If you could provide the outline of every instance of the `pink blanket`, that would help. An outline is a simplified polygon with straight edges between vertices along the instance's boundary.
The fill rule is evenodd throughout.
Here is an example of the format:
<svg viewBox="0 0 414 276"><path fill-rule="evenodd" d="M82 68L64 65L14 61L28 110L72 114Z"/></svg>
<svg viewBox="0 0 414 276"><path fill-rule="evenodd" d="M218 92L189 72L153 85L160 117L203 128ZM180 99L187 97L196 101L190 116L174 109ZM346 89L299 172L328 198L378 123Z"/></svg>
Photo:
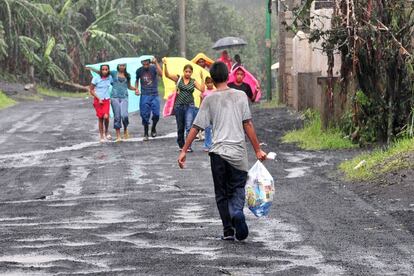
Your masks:
<svg viewBox="0 0 414 276"><path fill-rule="evenodd" d="M260 90L260 86L258 80L248 71L243 67L238 67L230 73L228 83L235 82L236 78L236 71L239 69L243 70L245 74L245 78L244 78L243 82L247 83L250 87L253 93L254 97L254 102L259 102L262 95L261 91Z"/></svg>

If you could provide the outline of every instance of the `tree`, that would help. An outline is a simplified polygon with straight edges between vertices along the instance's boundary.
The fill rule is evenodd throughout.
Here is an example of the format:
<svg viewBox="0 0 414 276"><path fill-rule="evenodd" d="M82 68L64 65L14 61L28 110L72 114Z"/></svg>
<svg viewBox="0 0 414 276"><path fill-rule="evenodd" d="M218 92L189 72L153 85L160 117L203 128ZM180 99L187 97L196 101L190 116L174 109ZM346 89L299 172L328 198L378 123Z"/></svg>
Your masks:
<svg viewBox="0 0 414 276"><path fill-rule="evenodd" d="M396 0L391 2L376 0L335 0L335 7L331 30L323 31L316 29L311 32L310 41L322 40L323 49L329 56L333 56L334 51L339 51L342 57L341 72L343 99L351 98L353 108L352 113L354 134L367 142L377 141L390 143L396 135L402 132L408 123L414 102L413 38L414 30L414 7L413 2L402 0ZM359 90L352 91L353 95L348 95L348 85L355 79ZM304 16L303 11L309 7L312 0L308 0L300 11L299 18ZM328 65L333 68L333 62Z"/></svg>
<svg viewBox="0 0 414 276"><path fill-rule="evenodd" d="M70 80L76 83L86 83L88 74L84 73L84 65L125 56L134 56L146 54L153 54L159 57L178 55L179 36L174 30L178 29L177 0L137 0L133 1L123 0L0 0L0 59L3 69L14 75L23 75L49 82L59 82L63 80ZM216 52L211 49L212 44L219 38L230 35L242 36L248 39L249 45L245 50L246 56L245 62L249 65L249 60L254 65L258 64L256 45L258 40L251 24L232 8L216 0L187 0L188 56L191 57L199 52L205 52L214 58Z"/></svg>

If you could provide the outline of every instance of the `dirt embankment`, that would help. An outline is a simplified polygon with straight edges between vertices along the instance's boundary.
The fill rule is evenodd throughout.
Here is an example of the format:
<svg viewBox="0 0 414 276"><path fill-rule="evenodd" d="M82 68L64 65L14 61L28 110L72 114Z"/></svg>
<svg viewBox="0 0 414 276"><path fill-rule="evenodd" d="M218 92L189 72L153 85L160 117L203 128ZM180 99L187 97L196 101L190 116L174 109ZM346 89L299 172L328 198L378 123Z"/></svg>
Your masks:
<svg viewBox="0 0 414 276"><path fill-rule="evenodd" d="M30 84L15 83L11 83L2 81L0 81L0 91L4 92L6 95L16 100L22 101L27 100L29 100L36 96L38 96L35 86Z"/></svg>
<svg viewBox="0 0 414 276"><path fill-rule="evenodd" d="M414 234L414 168L406 169L382 175L378 179L367 182L360 182L348 183L348 187L358 194L365 200L385 210L390 214L405 228ZM408 162L414 163L414 154L410 154Z"/></svg>

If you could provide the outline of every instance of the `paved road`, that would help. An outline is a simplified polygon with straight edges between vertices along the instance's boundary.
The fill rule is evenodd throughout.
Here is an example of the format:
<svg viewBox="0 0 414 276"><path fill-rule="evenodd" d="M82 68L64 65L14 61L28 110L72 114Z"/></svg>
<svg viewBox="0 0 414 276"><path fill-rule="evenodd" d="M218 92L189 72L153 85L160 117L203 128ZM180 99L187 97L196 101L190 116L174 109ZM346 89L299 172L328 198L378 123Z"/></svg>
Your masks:
<svg viewBox="0 0 414 276"><path fill-rule="evenodd" d="M278 140L284 131L298 125L298 120L285 109L271 110L255 110L254 115L261 140L267 144L265 150L278 152L278 161L267 161L266 165L276 178L277 193L270 217L258 219L247 213L251 234L246 242L222 242L216 238L222 233L215 205L208 157L197 143L185 170L179 171L176 164L177 150L174 135L174 123L171 119L163 120L160 126L160 138L146 143L141 141L138 115L132 116L132 141L119 144L111 143L97 144L97 128L93 111L88 100L60 100L25 103L0 112L0 249L0 275L263 275L414 275L414 240L412 235L384 211L367 203L346 188L336 176L335 167L340 160L352 156L353 152L304 152L292 145L280 144Z"/></svg>

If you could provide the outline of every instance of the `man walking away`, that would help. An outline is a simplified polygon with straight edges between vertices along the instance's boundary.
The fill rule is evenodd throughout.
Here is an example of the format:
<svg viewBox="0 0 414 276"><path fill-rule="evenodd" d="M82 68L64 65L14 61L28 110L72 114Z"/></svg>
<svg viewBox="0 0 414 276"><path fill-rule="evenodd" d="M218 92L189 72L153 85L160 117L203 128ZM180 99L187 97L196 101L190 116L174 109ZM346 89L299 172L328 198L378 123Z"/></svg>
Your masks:
<svg viewBox="0 0 414 276"><path fill-rule="evenodd" d="M186 153L199 131L204 129L212 125L213 131L213 144L210 150L211 171L212 170L216 202L223 225L223 240L243 240L247 238L249 232L243 211L245 196L245 186L247 178L248 164L245 136L246 133L255 151L257 159L262 160L266 159L266 153L260 149L260 145L253 126L252 119L247 96L244 92L226 87L229 73L227 66L222 62L215 62L210 69L210 74L217 89L217 91L206 98L203 102L178 159L180 168L184 168L186 157Z"/></svg>
<svg viewBox="0 0 414 276"><path fill-rule="evenodd" d="M144 141L149 141L149 122L152 114L152 120L151 137L157 137L156 126L160 117L160 101L158 89L158 82L157 75L162 76L162 70L157 60L154 58L151 62L156 65L150 64L150 59L142 61L143 66L136 71L136 95L141 95L140 104L140 114L142 119L142 123L144 127ZM141 85L141 91L139 91L139 84L139 80Z"/></svg>

